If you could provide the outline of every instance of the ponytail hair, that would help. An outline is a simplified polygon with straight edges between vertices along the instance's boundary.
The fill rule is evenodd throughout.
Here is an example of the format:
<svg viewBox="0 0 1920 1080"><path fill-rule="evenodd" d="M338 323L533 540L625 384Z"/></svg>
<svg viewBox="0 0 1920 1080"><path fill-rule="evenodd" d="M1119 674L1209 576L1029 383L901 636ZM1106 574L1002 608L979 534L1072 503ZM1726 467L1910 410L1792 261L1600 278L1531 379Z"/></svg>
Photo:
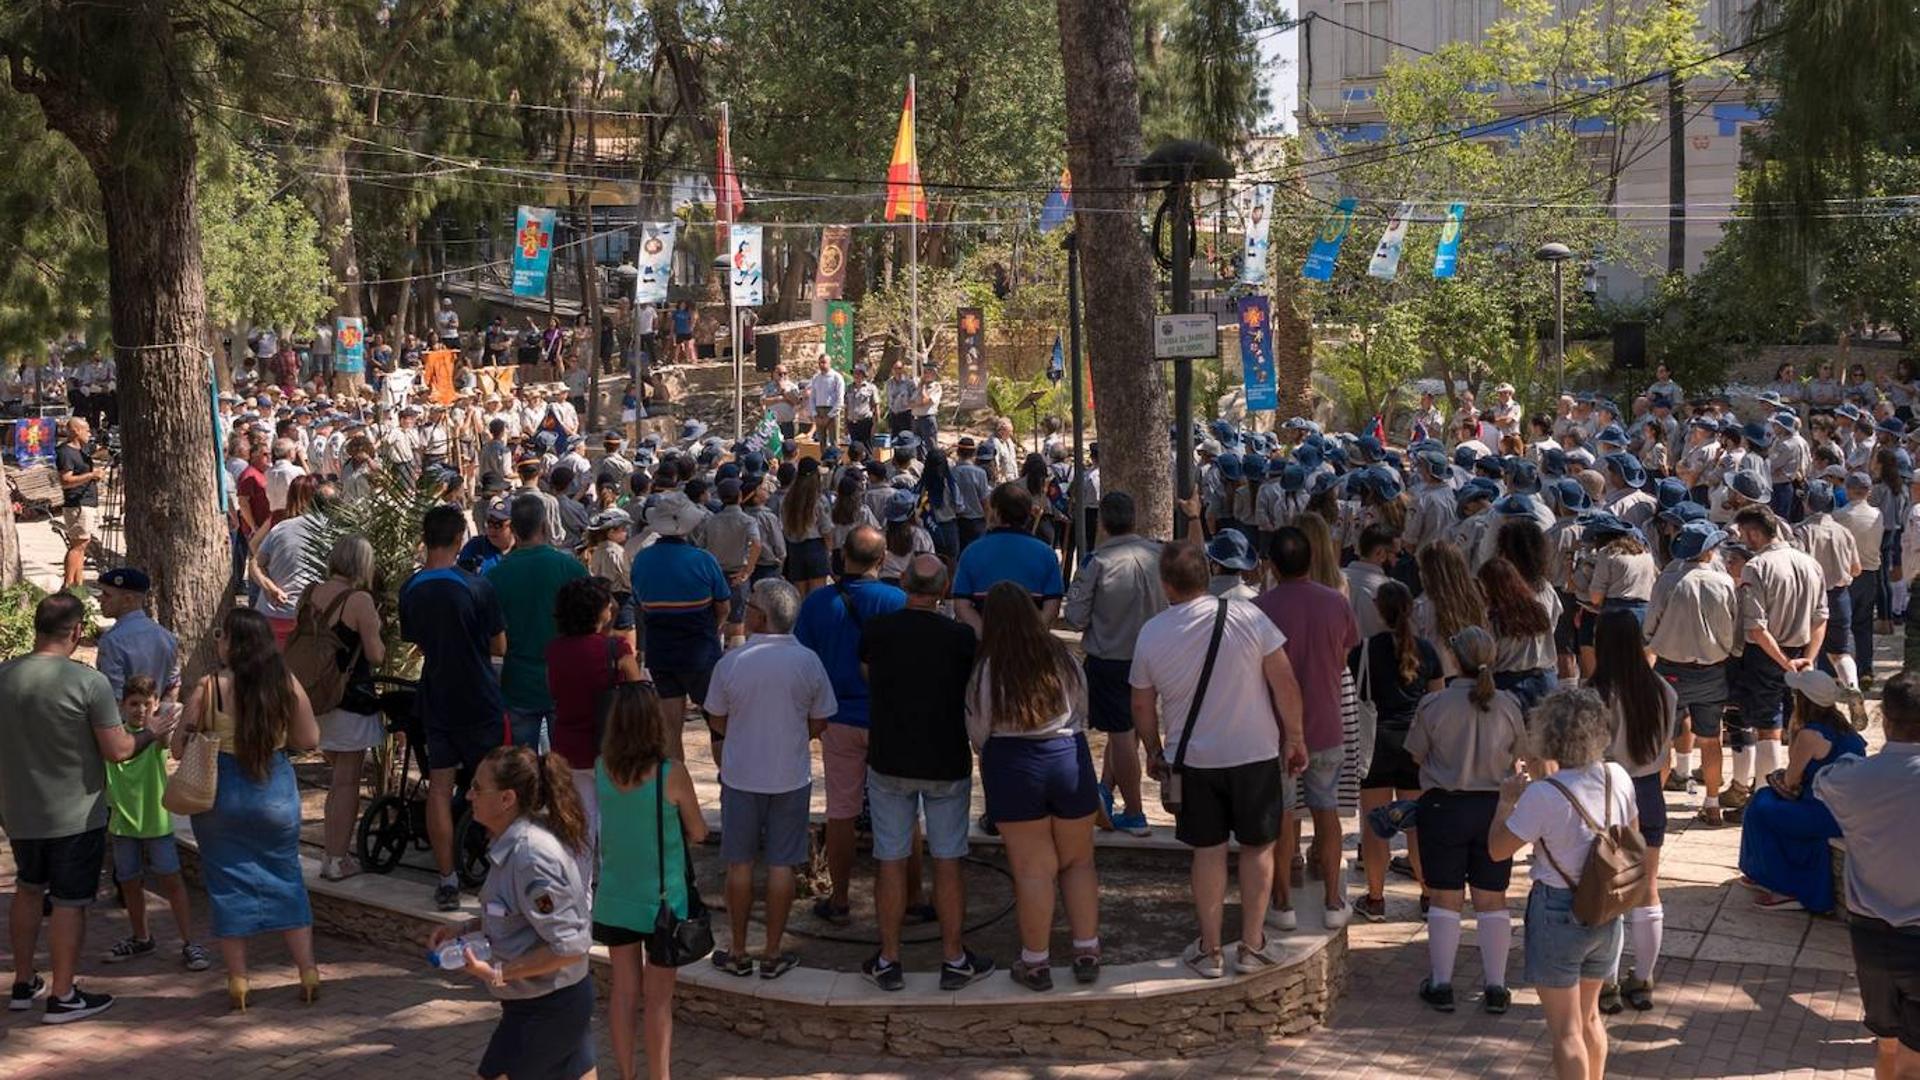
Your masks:
<svg viewBox="0 0 1920 1080"><path fill-rule="evenodd" d="M1399 581L1389 580L1381 583L1375 597L1376 612L1392 636L1399 682L1404 685L1412 683L1419 674L1421 658L1411 616L1413 598L1407 587Z"/></svg>
<svg viewBox="0 0 1920 1080"><path fill-rule="evenodd" d="M1483 627L1469 626L1461 630L1450 639L1449 644L1459 663L1462 672L1475 677L1475 685L1469 696L1475 707L1483 712L1487 709L1496 690L1493 678L1493 664L1495 656L1495 643L1493 638Z"/></svg>
<svg viewBox="0 0 1920 1080"><path fill-rule="evenodd" d="M522 746L503 746L493 749L482 762L482 767L490 769L496 785L502 790L514 792L522 815L532 816L559 840L568 851L578 853L586 851L587 827L584 808L572 784L570 765L562 755L550 752L542 759L530 749Z"/></svg>

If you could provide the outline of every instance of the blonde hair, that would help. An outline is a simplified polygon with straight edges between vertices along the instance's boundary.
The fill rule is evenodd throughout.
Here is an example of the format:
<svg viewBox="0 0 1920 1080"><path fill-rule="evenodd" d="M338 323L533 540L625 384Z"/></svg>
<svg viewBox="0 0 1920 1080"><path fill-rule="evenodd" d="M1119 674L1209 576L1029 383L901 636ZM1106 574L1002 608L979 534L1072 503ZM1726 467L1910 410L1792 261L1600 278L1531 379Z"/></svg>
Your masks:
<svg viewBox="0 0 1920 1080"><path fill-rule="evenodd" d="M1308 578L1317 583L1335 589L1345 596L1348 590L1346 578L1339 565L1339 553L1333 542L1330 523L1317 512L1302 513L1293 523L1305 534L1311 553Z"/></svg>
<svg viewBox="0 0 1920 1080"><path fill-rule="evenodd" d="M357 589L369 590L373 587L376 567L373 547L368 539L358 534L347 534L339 538L333 546L328 557L327 570L330 576L341 578Z"/></svg>
<svg viewBox="0 0 1920 1080"><path fill-rule="evenodd" d="M1436 540L1425 545L1418 554L1417 560L1423 592L1433 614L1433 631L1443 642L1466 627L1483 626L1488 618L1484 596L1459 547L1450 541Z"/></svg>

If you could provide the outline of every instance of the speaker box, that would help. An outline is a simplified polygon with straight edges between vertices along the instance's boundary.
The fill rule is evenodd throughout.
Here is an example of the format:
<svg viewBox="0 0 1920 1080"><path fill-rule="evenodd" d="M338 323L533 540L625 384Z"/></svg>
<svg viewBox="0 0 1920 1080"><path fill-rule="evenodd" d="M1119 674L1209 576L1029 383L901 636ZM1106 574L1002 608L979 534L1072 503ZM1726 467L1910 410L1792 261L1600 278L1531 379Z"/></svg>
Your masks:
<svg viewBox="0 0 1920 1080"><path fill-rule="evenodd" d="M1617 368L1638 369L1646 366L1646 327L1644 322L1634 321L1615 322L1613 329L1613 366Z"/></svg>
<svg viewBox="0 0 1920 1080"><path fill-rule="evenodd" d="M778 334L760 333L755 336L755 370L761 372L772 372L781 362L780 340Z"/></svg>

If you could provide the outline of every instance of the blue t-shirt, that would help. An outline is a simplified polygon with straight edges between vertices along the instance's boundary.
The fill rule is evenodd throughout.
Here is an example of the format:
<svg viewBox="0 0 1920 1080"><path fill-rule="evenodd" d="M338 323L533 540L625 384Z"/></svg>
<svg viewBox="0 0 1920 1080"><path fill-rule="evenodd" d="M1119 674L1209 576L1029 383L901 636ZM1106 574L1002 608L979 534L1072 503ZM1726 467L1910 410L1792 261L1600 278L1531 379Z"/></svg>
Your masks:
<svg viewBox="0 0 1920 1080"><path fill-rule="evenodd" d="M693 334L694 314L691 310L677 309L672 312L672 322L675 335L682 337L689 337Z"/></svg>
<svg viewBox="0 0 1920 1080"><path fill-rule="evenodd" d="M484 536L478 536L471 539L461 548L456 557L456 565L472 573L483 574L501 560L505 553Z"/></svg>
<svg viewBox="0 0 1920 1080"><path fill-rule="evenodd" d="M637 553L630 567L632 599L638 605L644 626L646 657L649 670L679 672L708 671L718 662L721 652L715 603L731 598L732 586L714 556L680 537L663 537Z"/></svg>
<svg viewBox="0 0 1920 1080"><path fill-rule="evenodd" d="M1011 581L1026 589L1038 603L1061 598L1064 593L1063 578L1059 562L1051 546L1022 530L1002 527L991 530L968 546L958 561L953 582L953 596L971 599L977 605L983 603L987 592L998 582Z"/></svg>
<svg viewBox="0 0 1920 1080"><path fill-rule="evenodd" d="M900 589L868 578L840 579L837 583L814 590L802 603L793 632L796 639L819 656L829 676L839 710L830 721L864 729L869 726L869 690L860 668L860 648L864 626L877 617L905 608L907 595ZM848 597L858 618L849 610Z"/></svg>
<svg viewBox="0 0 1920 1080"><path fill-rule="evenodd" d="M417 571L401 589L398 604L403 639L419 646L423 660L415 710L429 729L452 731L469 728L498 731L503 713L503 701L491 661L491 639L505 630L504 617L493 588L484 578L456 567Z"/></svg>

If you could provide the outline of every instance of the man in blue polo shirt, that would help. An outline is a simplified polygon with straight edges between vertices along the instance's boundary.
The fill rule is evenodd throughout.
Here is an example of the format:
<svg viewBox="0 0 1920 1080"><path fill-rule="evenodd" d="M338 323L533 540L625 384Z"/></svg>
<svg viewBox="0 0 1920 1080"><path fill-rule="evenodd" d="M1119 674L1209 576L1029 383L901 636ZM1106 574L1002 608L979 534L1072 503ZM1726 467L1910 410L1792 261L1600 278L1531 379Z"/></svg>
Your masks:
<svg viewBox="0 0 1920 1080"><path fill-rule="evenodd" d="M102 613L115 620L114 625L99 635L96 668L108 678L116 700L123 698L127 678L141 674L153 679L164 700L174 700L182 683L176 636L150 618L144 607L151 584L147 574L135 567L118 567L100 575L97 593Z"/></svg>
<svg viewBox="0 0 1920 1080"><path fill-rule="evenodd" d="M1045 623L1050 626L1057 615L1065 589L1060 564L1052 547L1029 533L1034 498L1021 483L1008 481L992 490L989 507L994 528L963 550L956 568L953 587L955 616L979 633L982 629L980 610L987 592L1000 581L1012 581L1027 590L1040 610Z"/></svg>
<svg viewBox="0 0 1920 1080"><path fill-rule="evenodd" d="M656 496L645 515L646 524L659 538L634 556L630 573L633 600L641 616L646 665L660 698L672 759L684 761L683 721L686 702L705 703L713 669L722 655L719 627L731 605L732 585L714 556L691 541L690 536L708 516L708 510L694 504L683 492L671 491ZM710 732L715 763L722 761L722 736Z"/></svg>
<svg viewBox="0 0 1920 1080"><path fill-rule="evenodd" d="M466 517L458 507L444 504L427 511L421 524L426 563L400 589L398 605L403 639L417 645L423 658L415 709L423 724L429 783L426 823L439 877L434 899L439 910L457 910L460 902L453 852L452 792L458 769L473 769L490 750L505 741L504 706L492 658L506 653L506 622L492 585L485 579L456 565Z"/></svg>
<svg viewBox="0 0 1920 1080"><path fill-rule="evenodd" d="M849 886L855 850L855 823L862 808L866 782L869 717L869 689L859 661L862 635L866 622L906 607L906 594L899 588L877 582L877 572L886 555L885 538L875 527L860 526L851 531L841 549L845 574L827 587L815 589L803 602L793 631L797 640L819 656L829 676L838 708L821 738L827 810L826 843L832 894L815 903L814 915L838 925L850 919Z"/></svg>

